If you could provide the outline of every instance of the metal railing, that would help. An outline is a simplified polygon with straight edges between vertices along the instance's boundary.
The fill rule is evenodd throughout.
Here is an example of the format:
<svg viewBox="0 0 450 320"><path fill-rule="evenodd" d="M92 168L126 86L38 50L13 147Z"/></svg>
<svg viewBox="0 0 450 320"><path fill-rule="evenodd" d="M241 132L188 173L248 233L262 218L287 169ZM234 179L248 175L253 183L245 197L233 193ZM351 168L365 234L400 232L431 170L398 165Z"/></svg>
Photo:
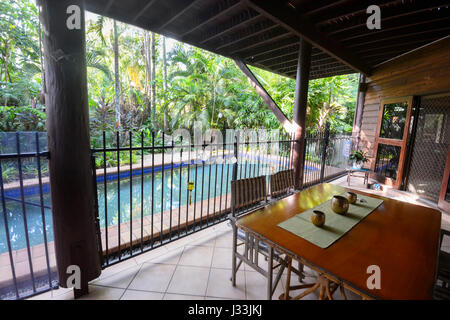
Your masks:
<svg viewBox="0 0 450 320"><path fill-rule="evenodd" d="M307 134L305 138L305 163L303 179L303 188L308 187L318 183L320 183L334 179L346 173L346 169L348 165L348 160L352 144L352 139L351 135L340 134L336 135L330 135L328 125L323 133Z"/></svg>
<svg viewBox="0 0 450 320"><path fill-rule="evenodd" d="M48 171L46 145L46 134L37 132L31 133L0 133L0 210L1 214L0 227L0 299L19 299L43 292L57 285L56 265L54 255L54 247L52 239L52 228L50 198L44 195L48 193L48 183L44 183Z"/></svg>
<svg viewBox="0 0 450 320"><path fill-rule="evenodd" d="M258 136L247 135L245 131L240 131L237 135L233 133L223 134L223 141L210 140L195 144L163 133L158 137L153 133L148 135L129 132L118 134L108 142L104 132L102 137L101 148L92 148L93 162L97 164L96 174L98 206L101 234L101 244L105 267L124 260L193 233L225 220L230 211L231 191L231 181L233 176L239 179L271 174L292 167L292 155L293 137L283 133L277 140L263 140Z"/></svg>
<svg viewBox="0 0 450 320"><path fill-rule="evenodd" d="M223 141L210 138L193 143L167 135L127 133L103 134L92 149L93 177L96 193L96 209L104 268L226 220L230 211L231 195L231 180L260 176L268 177L276 172L292 168L294 140L292 135L282 134L274 138L258 134L254 135L242 131L225 135ZM0 133L0 299L20 299L42 292L58 285L53 237L46 133ZM351 144L351 136L334 136L324 135L306 135L305 150L304 188L325 181L344 173Z"/></svg>

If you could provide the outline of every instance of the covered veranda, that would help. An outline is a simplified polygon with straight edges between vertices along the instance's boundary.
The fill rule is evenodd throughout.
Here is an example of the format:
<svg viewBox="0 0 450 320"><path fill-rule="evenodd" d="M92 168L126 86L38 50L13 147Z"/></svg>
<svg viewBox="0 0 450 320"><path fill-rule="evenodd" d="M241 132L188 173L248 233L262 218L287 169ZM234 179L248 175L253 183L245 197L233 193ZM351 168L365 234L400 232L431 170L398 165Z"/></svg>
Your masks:
<svg viewBox="0 0 450 320"><path fill-rule="evenodd" d="M286 1L282 3L232 0L222 1L203 0L185 1L126 1L102 0L75 1L81 10L81 29L66 29L67 9L74 1L62 1L41 0L45 39L48 129L53 220L55 233L56 261L60 283L63 287L67 279L67 266L76 264L83 268L82 289L75 291L75 295L101 299L106 298L224 298L251 299L260 298L258 286L265 286L252 271L245 269L237 275L246 278L236 287L228 286L229 270L227 259L230 255L231 231L224 222L102 270L98 247L99 236L96 230L94 215L95 202L93 188L87 107L84 41L84 9L141 27L234 59L243 72L287 131L295 134L292 155L295 189L303 190L305 159L305 126L308 91L308 80L357 72L361 74L359 91L353 132L356 147L363 141L363 112L369 79L385 63L435 42L448 43L449 22L448 17L448 5L443 1L416 2L392 1L381 1L379 5L382 11L382 30L367 29L367 6L371 4L365 1ZM246 65L254 66L296 79L296 94L293 119L287 118ZM381 195L424 205L418 197L398 191L385 184ZM46 293L38 298L70 298L74 294L59 290ZM187 274L200 274L192 278L203 283L188 283L177 279L186 279ZM447 216L443 214L441 228L449 229ZM164 279L156 279L151 275L158 268ZM352 188L368 189L361 184L351 184ZM346 181L340 178L333 183L347 185ZM138 284L146 281L146 285L144 290ZM448 250L449 243L445 242L443 248ZM445 89L447 83L439 83Z"/></svg>

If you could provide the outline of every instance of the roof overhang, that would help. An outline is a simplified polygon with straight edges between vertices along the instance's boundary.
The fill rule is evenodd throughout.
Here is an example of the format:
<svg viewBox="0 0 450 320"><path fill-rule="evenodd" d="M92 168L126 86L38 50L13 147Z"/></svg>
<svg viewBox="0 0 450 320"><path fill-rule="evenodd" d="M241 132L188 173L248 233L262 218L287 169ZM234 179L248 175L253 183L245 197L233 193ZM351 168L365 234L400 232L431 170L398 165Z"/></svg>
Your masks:
<svg viewBox="0 0 450 320"><path fill-rule="evenodd" d="M230 0L85 0L86 10L152 31L227 57L241 60L247 64L295 79L297 67L299 38L302 37L313 45L310 78L320 78L357 72L369 75L375 66L410 51L447 36L450 34L450 14L449 1L429 0L425 1L405 0L293 0L287 1ZM366 11L368 6L376 3L381 9L381 29L368 30L366 23L369 16Z"/></svg>

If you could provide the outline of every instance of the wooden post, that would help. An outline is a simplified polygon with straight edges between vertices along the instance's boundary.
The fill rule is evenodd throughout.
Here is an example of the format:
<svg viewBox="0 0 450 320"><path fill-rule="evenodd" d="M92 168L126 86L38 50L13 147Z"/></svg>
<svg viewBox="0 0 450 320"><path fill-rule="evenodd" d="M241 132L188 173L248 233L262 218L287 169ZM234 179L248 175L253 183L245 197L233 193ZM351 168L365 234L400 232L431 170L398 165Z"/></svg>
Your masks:
<svg viewBox="0 0 450 320"><path fill-rule="evenodd" d="M95 226L94 207L94 194L90 153L89 121L85 45L84 0L41 0L45 50L47 91L46 98L48 147L50 155L49 165L54 235L57 265L60 286L67 287L67 278L73 274L67 274L68 265L77 265L81 271L81 289L74 291L76 297L88 293L88 282L98 277L101 272L101 267Z"/></svg>
<svg viewBox="0 0 450 320"><path fill-rule="evenodd" d="M360 135L362 120L363 109L365 100L365 93L367 88L366 77L362 74L360 74L358 92L356 109L355 110L354 121L352 133L352 149L358 148L359 143L360 139Z"/></svg>
<svg viewBox="0 0 450 320"><path fill-rule="evenodd" d="M295 189L301 189L303 185L303 181L305 150L306 117L306 113L308 96L308 89L311 60L311 44L302 39L300 41L298 62L296 82L295 99L293 113L293 123L296 127L296 131L295 135L296 139L294 146L293 164L294 168L295 184Z"/></svg>

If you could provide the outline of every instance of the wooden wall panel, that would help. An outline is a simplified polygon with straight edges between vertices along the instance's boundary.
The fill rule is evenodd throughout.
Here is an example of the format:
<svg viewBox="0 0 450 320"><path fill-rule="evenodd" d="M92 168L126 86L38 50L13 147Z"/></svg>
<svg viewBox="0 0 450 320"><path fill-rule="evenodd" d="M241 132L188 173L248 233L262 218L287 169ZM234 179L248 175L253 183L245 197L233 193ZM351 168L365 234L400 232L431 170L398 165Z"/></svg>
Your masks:
<svg viewBox="0 0 450 320"><path fill-rule="evenodd" d="M376 129L381 99L391 98L403 96L418 95L416 96L450 91L450 36L439 41L379 66L367 80L368 84L363 111L362 122L359 147L365 150L371 158L370 165L372 164L375 152L374 148L375 142Z"/></svg>

